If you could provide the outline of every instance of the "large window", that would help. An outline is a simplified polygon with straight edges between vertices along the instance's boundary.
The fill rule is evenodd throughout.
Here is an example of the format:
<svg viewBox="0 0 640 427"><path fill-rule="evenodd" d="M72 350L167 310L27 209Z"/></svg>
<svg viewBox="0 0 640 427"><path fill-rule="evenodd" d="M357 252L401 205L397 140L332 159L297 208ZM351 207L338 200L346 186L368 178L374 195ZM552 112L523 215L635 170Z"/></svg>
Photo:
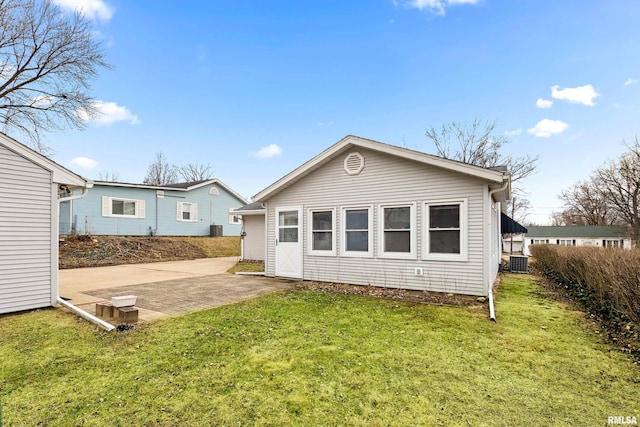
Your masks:
<svg viewBox="0 0 640 427"><path fill-rule="evenodd" d="M603 247L616 248L622 248L623 246L623 240L603 240L602 245L603 243Z"/></svg>
<svg viewBox="0 0 640 427"><path fill-rule="evenodd" d="M109 217L138 218L144 218L145 214L144 207L144 200L127 199L102 196L102 217Z"/></svg>
<svg viewBox="0 0 640 427"><path fill-rule="evenodd" d="M558 245L565 246L576 246L576 240L566 239L558 239L557 242Z"/></svg>
<svg viewBox="0 0 640 427"><path fill-rule="evenodd" d="M368 206L366 207L353 207L343 208L342 213L342 228L344 232L342 239L341 255L345 256L360 257L371 257L373 247L371 226L372 226L372 208Z"/></svg>
<svg viewBox="0 0 640 427"><path fill-rule="evenodd" d="M185 202L177 202L177 221L184 222L194 222L198 221L197 208L197 203Z"/></svg>
<svg viewBox="0 0 640 427"><path fill-rule="evenodd" d="M426 231L425 248L425 258L445 260L466 260L467 254L467 237L468 232L466 228L467 218L466 200L456 200L452 201L445 201L434 203L425 203L425 227Z"/></svg>
<svg viewBox="0 0 640 427"><path fill-rule="evenodd" d="M380 239L379 254L382 257L395 258L415 258L416 249L415 238L416 231L415 218L415 204L404 204L402 205L382 205L380 208Z"/></svg>
<svg viewBox="0 0 640 427"><path fill-rule="evenodd" d="M335 213L334 209L318 209L309 211L310 225L310 253L317 255L335 255Z"/></svg>

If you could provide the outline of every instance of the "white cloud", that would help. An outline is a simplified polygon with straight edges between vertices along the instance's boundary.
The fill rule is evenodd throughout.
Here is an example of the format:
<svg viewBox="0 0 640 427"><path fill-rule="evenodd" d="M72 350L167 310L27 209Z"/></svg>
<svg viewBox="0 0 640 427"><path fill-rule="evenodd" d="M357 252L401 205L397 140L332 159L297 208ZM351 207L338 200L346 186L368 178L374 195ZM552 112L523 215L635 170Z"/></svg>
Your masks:
<svg viewBox="0 0 640 427"><path fill-rule="evenodd" d="M444 15L446 7L454 5L469 4L476 4L480 0L412 0L403 2L409 7L414 8L421 10L427 9L440 15ZM397 6L398 4L397 0L392 3Z"/></svg>
<svg viewBox="0 0 640 427"><path fill-rule="evenodd" d="M573 103L577 103L589 106L595 106L593 99L601 95L595 91L594 87L590 84L580 87L559 89L558 85L551 87L551 96L555 99L565 100Z"/></svg>
<svg viewBox="0 0 640 427"><path fill-rule="evenodd" d="M569 126L568 124L559 120L543 119L537 123L533 128L527 129L528 133L532 134L538 137L548 137L555 134L559 134L565 131Z"/></svg>
<svg viewBox="0 0 640 427"><path fill-rule="evenodd" d="M546 100L541 98L538 98L537 102L536 100L536 107L544 109L552 108L550 107L553 105L553 101L551 100Z"/></svg>
<svg viewBox="0 0 640 427"><path fill-rule="evenodd" d="M102 0L52 0L62 8L73 11L79 11L88 18L95 20L99 19L105 21L109 21L113 15L113 10Z"/></svg>
<svg viewBox="0 0 640 427"><path fill-rule="evenodd" d="M282 152L282 148L275 144L270 144L270 145L263 147L258 151L256 152L252 152L251 155L252 155L259 158L269 158L277 156L281 154Z"/></svg>
<svg viewBox="0 0 640 427"><path fill-rule="evenodd" d="M518 129L505 131L505 135L508 136L516 136L521 134L522 133L522 129L520 128Z"/></svg>
<svg viewBox="0 0 640 427"><path fill-rule="evenodd" d="M97 110L98 114L94 117L89 117L86 111L78 110L76 113L80 119L86 122L93 122L100 126L108 126L116 122L123 121L127 121L132 125L136 125L141 123L137 115L133 114L129 109L123 106L120 106L113 102L95 101L92 106Z"/></svg>
<svg viewBox="0 0 640 427"><path fill-rule="evenodd" d="M85 157L75 157L70 161L70 165L73 166L88 170L94 168L100 164L96 161L92 159Z"/></svg>
<svg viewBox="0 0 640 427"><path fill-rule="evenodd" d="M627 86L633 85L638 83L639 82L635 79L633 78L629 78L625 81L624 85Z"/></svg>

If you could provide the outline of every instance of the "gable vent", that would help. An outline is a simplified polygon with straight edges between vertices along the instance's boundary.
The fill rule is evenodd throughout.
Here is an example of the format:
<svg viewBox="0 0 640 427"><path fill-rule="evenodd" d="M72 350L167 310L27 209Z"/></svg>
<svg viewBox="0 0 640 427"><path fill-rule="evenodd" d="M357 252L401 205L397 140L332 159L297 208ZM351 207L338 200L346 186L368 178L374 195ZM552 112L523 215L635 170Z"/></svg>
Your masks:
<svg viewBox="0 0 640 427"><path fill-rule="evenodd" d="M364 166L364 157L358 152L355 152L348 154L344 161L344 170L350 175L357 175L363 170Z"/></svg>

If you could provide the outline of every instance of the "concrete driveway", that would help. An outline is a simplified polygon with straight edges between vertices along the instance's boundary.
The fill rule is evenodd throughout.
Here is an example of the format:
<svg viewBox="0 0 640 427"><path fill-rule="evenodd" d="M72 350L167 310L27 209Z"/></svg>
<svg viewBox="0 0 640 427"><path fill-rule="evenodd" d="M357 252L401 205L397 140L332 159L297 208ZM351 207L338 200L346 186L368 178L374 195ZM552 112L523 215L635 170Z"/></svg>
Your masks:
<svg viewBox="0 0 640 427"><path fill-rule="evenodd" d="M220 306L291 287L292 281L255 276L233 275L225 272L237 262L236 256L226 258L211 258L183 261L60 270L59 275L59 294L71 303L90 313L95 314L95 303L109 301L112 296L129 295L137 295L136 306L139 310L139 321L145 321Z"/></svg>

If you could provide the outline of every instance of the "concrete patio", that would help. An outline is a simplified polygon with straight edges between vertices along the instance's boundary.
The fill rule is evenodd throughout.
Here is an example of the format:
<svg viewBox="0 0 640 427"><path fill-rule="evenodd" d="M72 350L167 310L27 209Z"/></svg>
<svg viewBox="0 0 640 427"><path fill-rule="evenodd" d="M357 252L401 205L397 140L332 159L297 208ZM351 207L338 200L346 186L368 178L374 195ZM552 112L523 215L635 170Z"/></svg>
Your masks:
<svg viewBox="0 0 640 427"><path fill-rule="evenodd" d="M228 304L291 287L294 282L278 279L247 275L234 275L225 272L237 262L237 257L211 258L183 261L61 270L59 274L59 294L73 304L92 314L95 314L95 304L109 301L112 296L137 295L136 307L139 311L139 321L147 321Z"/></svg>

